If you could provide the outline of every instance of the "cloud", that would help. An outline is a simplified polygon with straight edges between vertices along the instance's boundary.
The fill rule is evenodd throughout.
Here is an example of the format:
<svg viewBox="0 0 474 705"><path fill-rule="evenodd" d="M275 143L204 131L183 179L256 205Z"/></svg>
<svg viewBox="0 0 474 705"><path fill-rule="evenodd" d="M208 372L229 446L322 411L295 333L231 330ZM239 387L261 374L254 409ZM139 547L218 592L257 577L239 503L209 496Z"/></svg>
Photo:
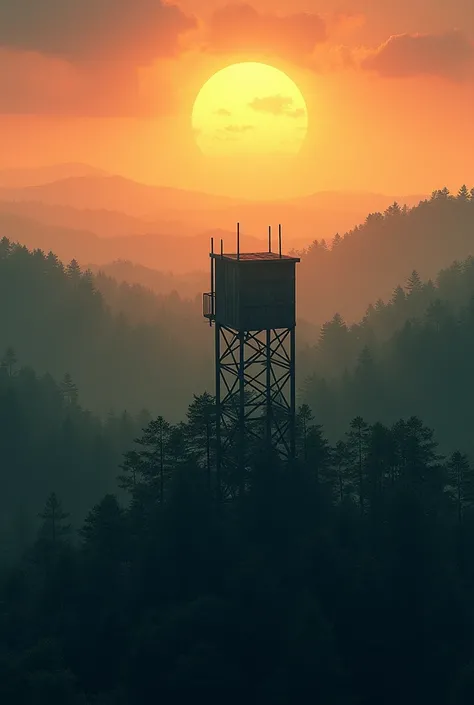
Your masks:
<svg viewBox="0 0 474 705"><path fill-rule="evenodd" d="M173 92L165 77L156 79L153 94L142 90L137 69L125 63L111 62L100 62L89 65L76 65L59 58L45 56L36 52L13 51L0 48L0 113L20 114L67 115L94 117L105 117L116 116L127 117L146 116L171 111L174 106Z"/></svg>
<svg viewBox="0 0 474 705"><path fill-rule="evenodd" d="M327 22L328 31L331 36L331 39L340 39L356 32L366 24L366 16L359 12L347 12L335 11L329 18Z"/></svg>
<svg viewBox="0 0 474 705"><path fill-rule="evenodd" d="M215 111L216 116L217 115L225 117L229 117L232 115L231 111L228 110L224 108L221 108Z"/></svg>
<svg viewBox="0 0 474 705"><path fill-rule="evenodd" d="M173 56L179 51L180 35L196 26L196 20L182 12L179 7L159 0L0 0L0 46L18 50L24 50L66 59L70 61L111 60L128 61L137 65L144 65L161 56Z"/></svg>
<svg viewBox="0 0 474 705"><path fill-rule="evenodd" d="M317 44L326 41L326 26L324 21L319 15L311 13L297 13L284 15L266 14L260 12L247 3L230 4L216 10L211 18L208 30L207 49L218 53L233 53L274 54L297 60L301 60L312 53Z"/></svg>
<svg viewBox="0 0 474 705"><path fill-rule="evenodd" d="M380 75L388 77L403 77L421 75L437 75L456 79L460 79L471 73L474 68L474 44L460 31L454 30L438 34L403 34L392 36L376 50L365 57L360 64L363 69L377 72Z"/></svg>
<svg viewBox="0 0 474 705"><path fill-rule="evenodd" d="M256 128L252 125L247 125L249 124L245 125L229 125L225 127L225 131L232 133L243 133Z"/></svg>
<svg viewBox="0 0 474 705"><path fill-rule="evenodd" d="M303 108L298 108L292 111L287 111L286 113L287 117L298 118L306 116L306 110Z"/></svg>
<svg viewBox="0 0 474 705"><path fill-rule="evenodd" d="M276 116L286 116L296 118L302 117L306 115L306 111L302 108L293 109L293 98L280 95L274 95L261 98L257 97L247 105L257 112L262 112L269 113Z"/></svg>

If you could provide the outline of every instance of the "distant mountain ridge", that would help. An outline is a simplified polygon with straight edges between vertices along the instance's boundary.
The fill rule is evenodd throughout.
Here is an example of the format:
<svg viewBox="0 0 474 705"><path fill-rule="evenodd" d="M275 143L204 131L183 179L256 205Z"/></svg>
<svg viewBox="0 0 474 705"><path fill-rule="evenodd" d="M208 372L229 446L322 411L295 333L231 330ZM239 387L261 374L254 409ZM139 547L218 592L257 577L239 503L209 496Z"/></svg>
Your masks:
<svg viewBox="0 0 474 705"><path fill-rule="evenodd" d="M49 225L8 212L4 212L0 210L0 237L4 235L13 241L21 243L32 249L39 248L46 252L53 250L65 263L75 259L83 266L92 263L99 265L118 260L126 260L162 271L167 271L179 274L200 270L207 271L210 234L205 232L185 238L180 238L164 233L153 233L120 237L102 238L90 231ZM245 240L247 248L251 250L261 250L266 248L266 241L247 236ZM225 238L227 251L234 250L235 234L230 232L222 232L221 235Z"/></svg>
<svg viewBox="0 0 474 705"><path fill-rule="evenodd" d="M286 239L301 246L303 239L307 244L315 239L332 239L336 232L344 232L363 219L371 212L385 210L394 201L411 206L420 201L422 196L386 196L382 194L325 191L294 199L271 201L253 201L174 188L144 184L121 176L96 174L91 176L71 176L55 181L19 188L0 188L0 202L16 203L15 212L21 215L19 203L27 203L25 215L30 215L52 224L75 228L79 225L98 232L95 225L85 222L84 215L77 215L76 222L72 213L68 222L66 213L47 215L46 208L73 208L79 211L106 211L124 214L124 223L118 226L119 217L114 215L116 222L111 235L154 232L165 227L169 234L185 235L215 228L230 230L237 221L241 223L242 233L265 238L268 225L283 225ZM39 208L38 204L42 204L42 214L38 216ZM135 218L126 225L125 218Z"/></svg>
<svg viewBox="0 0 474 705"><path fill-rule="evenodd" d="M453 197L442 191L410 210L392 206L383 214L365 215L357 226L336 241L331 250L321 241L313 243L303 255L298 271L298 309L300 317L319 325L338 312L350 322L361 317L369 302L388 298L399 281L405 281L415 268L423 278L428 278L455 259L463 259L474 253L474 197ZM84 267L90 263L99 266L123 259L162 272L172 272L176 275L199 271L208 272L209 237L215 237L215 249L219 250L221 237L226 252L235 251L236 241L235 230L215 227L185 238L159 232L109 238L102 238L90 230L50 226L12 213L0 212L0 233L31 248L40 248L46 251L53 250L63 260L77 259ZM241 242L242 251L266 250L268 243L266 236L258 238L244 232ZM294 243L284 230L283 251L287 253Z"/></svg>
<svg viewBox="0 0 474 705"><path fill-rule="evenodd" d="M0 201L0 212L15 215L24 218L29 218L44 224L71 229L87 230L105 238L121 237L146 234L152 232L163 232L178 237L187 236L195 234L192 228L179 221L154 221L129 215L125 213L113 210L81 209L65 205L46 204L38 201Z"/></svg>
<svg viewBox="0 0 474 705"><path fill-rule="evenodd" d="M134 216L145 217L155 209L178 210L189 208L200 210L227 206L239 202L235 199L167 187L154 186L134 181L121 176L77 176L23 188L0 188L0 201L33 201L56 205L70 206L81 209L95 209L118 210Z"/></svg>
<svg viewBox="0 0 474 705"><path fill-rule="evenodd" d="M0 187L5 188L22 188L40 185L72 177L102 177L108 175L105 171L89 165L80 163L67 163L63 164L53 165L39 167L0 169Z"/></svg>
<svg viewBox="0 0 474 705"><path fill-rule="evenodd" d="M427 194L390 195L376 192L336 191L321 191L305 196L283 201L299 207L314 208L334 208L357 209L364 208L365 212L368 213L379 210L384 211L387 207L387 202L390 204L397 202L401 205L414 206L427 197Z"/></svg>
<svg viewBox="0 0 474 705"><path fill-rule="evenodd" d="M352 206L362 207L380 200L382 202L398 200L402 203L415 202L426 197L426 194L402 196L396 197L378 192L354 191L338 191L324 190L297 197L259 200L237 198L204 192L143 183L119 174L112 174L102 169L84 163L65 163L38 167L0 169L0 188L11 189L20 189L47 185L57 182L90 177L120 180L136 186L141 186L145 189L158 189L168 194L174 192L181 194L192 194L200 198L209 198L218 199L223 203L256 203L278 205L284 203L306 207L339 207L342 199Z"/></svg>

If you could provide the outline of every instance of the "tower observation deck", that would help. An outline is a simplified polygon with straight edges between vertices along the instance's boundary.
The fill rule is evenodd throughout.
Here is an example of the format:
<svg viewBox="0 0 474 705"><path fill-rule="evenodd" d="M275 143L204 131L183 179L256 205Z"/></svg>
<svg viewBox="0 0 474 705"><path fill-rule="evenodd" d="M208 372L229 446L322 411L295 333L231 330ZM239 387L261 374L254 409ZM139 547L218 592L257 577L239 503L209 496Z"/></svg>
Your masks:
<svg viewBox="0 0 474 705"><path fill-rule="evenodd" d="M224 253L222 239L220 252L216 253L211 239L211 290L203 295L203 315L215 329L215 386L216 408L216 459L217 481L220 487L221 469L236 470L240 492L244 489L248 462L252 447L258 444L279 455L281 459L289 461L295 456L295 342L296 312L296 265L301 259L281 254L281 226L279 226L279 252L272 252L271 227L268 233L268 252L240 253L240 228L237 224L237 253Z"/></svg>

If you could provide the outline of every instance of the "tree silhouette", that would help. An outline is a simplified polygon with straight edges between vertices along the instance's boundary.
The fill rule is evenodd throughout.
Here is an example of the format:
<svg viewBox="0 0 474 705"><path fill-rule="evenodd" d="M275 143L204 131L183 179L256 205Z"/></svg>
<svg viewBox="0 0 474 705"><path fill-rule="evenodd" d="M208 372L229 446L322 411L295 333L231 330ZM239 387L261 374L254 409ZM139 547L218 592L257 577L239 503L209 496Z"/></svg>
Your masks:
<svg viewBox="0 0 474 705"><path fill-rule="evenodd" d="M60 385L61 392L67 404L71 406L75 406L78 401L78 391L77 387L74 383L70 374L66 373Z"/></svg>
<svg viewBox="0 0 474 705"><path fill-rule="evenodd" d="M370 217L331 249L318 242L304 254L302 282L322 336L305 350L297 423L298 462L283 463L250 434L261 427L249 427L243 495L238 494L239 478L224 474L222 502L209 490L215 454L215 410L212 396L200 393L207 369L198 353L204 344L190 322L184 338L174 330L197 315L194 305L101 278L104 295L96 290L98 279L74 266L66 268L54 257L0 240L0 277L7 291L22 290L21 307L12 296L1 310L4 345L27 351L34 369L4 363L0 376L0 517L4 548L0 554L0 698L2 702L77 705L127 705L150 700L239 704L247 700L287 705L317 701L334 704L465 703L472 701L474 553L472 549L473 510L471 405L474 388L474 258L452 261L472 245L472 198L441 190L412 210L395 205ZM20 525L36 518L51 487L35 542ZM118 492L115 477L121 464L124 494ZM71 371L69 381L57 383L66 368ZM342 303L352 291L349 316ZM436 237L441 252L429 247ZM356 322L357 296L362 318ZM88 412L88 394L96 406ZM154 413L139 411L146 404Z"/></svg>
<svg viewBox="0 0 474 705"><path fill-rule="evenodd" d="M308 459L308 434L312 425L314 418L310 408L307 404L302 404L297 411L296 424L297 446L298 454L303 460L306 463Z"/></svg>
<svg viewBox="0 0 474 705"><path fill-rule="evenodd" d="M447 463L448 479L450 492L455 500L459 525L463 524L464 515L466 507L471 506L474 501L474 475L467 456L456 450L450 457Z"/></svg>
<svg viewBox="0 0 474 705"><path fill-rule="evenodd" d="M369 426L359 415L350 422L350 430L347 434L347 449L352 462L352 475L356 479L358 494L360 513L363 514L365 506L365 487L364 468L366 460L369 435Z"/></svg>
<svg viewBox="0 0 474 705"><path fill-rule="evenodd" d="M466 185L464 183L459 190L457 195L457 199L458 201L467 202L470 200L470 193Z"/></svg>
<svg viewBox="0 0 474 705"><path fill-rule="evenodd" d="M152 505L156 502L163 503L165 492L165 486L170 476L171 468L171 459L173 451L172 442L172 426L160 416L148 423L143 432L142 436L136 439L135 443L139 445L141 449L132 451L126 454L123 466L126 475L121 477L121 486L130 490L135 498L142 497Z"/></svg>
<svg viewBox="0 0 474 705"><path fill-rule="evenodd" d="M14 376L16 364L18 363L18 359L15 351L12 347L8 347L5 352L2 358L1 362L1 366L6 370L9 377Z"/></svg>
<svg viewBox="0 0 474 705"><path fill-rule="evenodd" d="M65 524L65 520L70 516L63 511L61 503L53 491L47 499L43 512L38 515L43 521L40 531L40 536L50 542L54 545L58 542L62 540L71 533L71 524Z"/></svg>
<svg viewBox="0 0 474 705"><path fill-rule="evenodd" d="M421 293L423 287L421 279L417 271L414 269L408 280L406 287L409 296L412 296Z"/></svg>
<svg viewBox="0 0 474 705"><path fill-rule="evenodd" d="M194 395L193 401L188 409L187 415L186 434L188 447L201 465L205 465L208 490L211 491L211 475L215 462L216 424L216 415L215 398L206 392L199 396Z"/></svg>

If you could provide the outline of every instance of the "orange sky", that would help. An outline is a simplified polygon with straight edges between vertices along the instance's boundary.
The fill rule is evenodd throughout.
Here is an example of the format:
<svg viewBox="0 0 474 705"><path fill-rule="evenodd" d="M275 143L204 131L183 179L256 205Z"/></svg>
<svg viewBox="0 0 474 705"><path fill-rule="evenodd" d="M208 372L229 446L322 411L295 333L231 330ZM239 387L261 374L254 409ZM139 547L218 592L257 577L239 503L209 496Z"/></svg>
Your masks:
<svg viewBox="0 0 474 705"><path fill-rule="evenodd" d="M42 12L33 12L29 0L0 0L0 168L80 161L152 183L248 196L277 197L329 189L369 190L397 195L423 193L446 184L453 189L465 182L473 186L474 129L474 3L470 0L329 0L268 0L238 5L212 0L183 0L172 6L153 0L72 0L59 6L55 0L43 0L37 4ZM196 94L210 75L234 61L263 61L284 70L301 89L308 107L309 133L299 157L214 161L200 154L191 129L191 111Z"/></svg>

